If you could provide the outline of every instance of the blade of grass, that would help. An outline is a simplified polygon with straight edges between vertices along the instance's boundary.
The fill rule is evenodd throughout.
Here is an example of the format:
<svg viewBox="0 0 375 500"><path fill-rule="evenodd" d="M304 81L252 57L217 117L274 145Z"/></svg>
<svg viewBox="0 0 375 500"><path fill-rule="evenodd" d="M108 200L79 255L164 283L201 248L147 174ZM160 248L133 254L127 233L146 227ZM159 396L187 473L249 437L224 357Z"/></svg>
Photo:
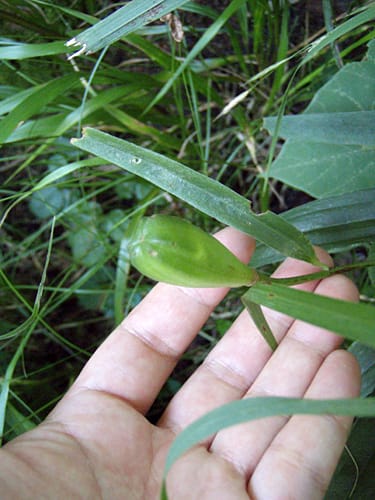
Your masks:
<svg viewBox="0 0 375 500"><path fill-rule="evenodd" d="M124 297L126 292L127 284L127 280L130 267L130 262L128 253L127 249L128 243L128 239L125 237L121 242L118 255L116 270L116 275L114 297L114 306L115 324L118 325L120 324L124 317Z"/></svg>
<svg viewBox="0 0 375 500"><path fill-rule="evenodd" d="M375 3L373 2L365 7L359 9L359 13L355 15L348 20L338 26L328 33L311 44L306 55L301 62L301 64L305 64L318 54L323 49L335 42L342 36L352 31L364 23L372 22L375 17Z"/></svg>
<svg viewBox="0 0 375 500"><path fill-rule="evenodd" d="M39 111L47 104L60 95L65 93L68 89L79 83L79 80L76 74L73 74L53 80L36 88L31 94L26 96L1 122L0 135L0 143L3 143L11 134L21 122L26 120Z"/></svg>
<svg viewBox="0 0 375 500"><path fill-rule="evenodd" d="M70 128L86 117L98 110L105 110L108 105L115 100L119 101L121 99L125 102L134 98L133 92L138 92L140 89L135 90L126 86L120 86L105 90L98 95L92 98L86 102L83 111L81 105L71 112L60 117L54 117L42 118L36 121L29 121L23 125L19 126L7 140L22 140L35 137L41 136L45 138L44 142L36 151L32 152L22 164L9 176L4 184L8 184L23 170L48 148L51 143L58 137L62 135Z"/></svg>
<svg viewBox="0 0 375 500"><path fill-rule="evenodd" d="M187 0L154 0L151 4L149 0L133 0L120 9L78 35L67 42L67 46L82 47L79 51L72 55L73 57L86 53L93 53L115 42L126 35L131 33L152 21L156 20L177 8L187 2Z"/></svg>
<svg viewBox="0 0 375 500"><path fill-rule="evenodd" d="M144 112L146 114L170 89L176 80L192 61L207 45L218 33L227 21L243 4L245 0L233 0L229 5L207 30L195 45L178 68L177 68L172 76L160 90L153 100L149 105Z"/></svg>
<svg viewBox="0 0 375 500"><path fill-rule="evenodd" d="M284 60L287 56L289 43L288 28L289 30L289 12L290 6L285 1L282 13L281 28L280 37L277 54L276 62ZM267 114L269 109L271 109L274 102L275 97L280 90L285 69L285 63L281 65L279 65L275 71L272 87L267 100L267 105L264 111L264 115Z"/></svg>
<svg viewBox="0 0 375 500"><path fill-rule="evenodd" d="M47 271L52 251L55 220L53 219L51 226L51 230L45 263L35 299L33 309L31 315L20 328L19 334L24 334L16 351L7 367L3 380L1 381L0 404L0 445L1 445L4 429L6 410L10 386L16 366L39 320L39 312L45 283L47 276Z"/></svg>
<svg viewBox="0 0 375 500"><path fill-rule="evenodd" d="M13 110L16 106L22 102L22 101L33 93L35 89L33 88L29 88L25 90L19 91L19 88L13 87L13 91L11 95L0 102L0 114L1 116L6 114Z"/></svg>
<svg viewBox="0 0 375 500"><path fill-rule="evenodd" d="M332 20L333 18L333 14L331 0L322 0L323 13L326 29L327 32L331 32L334 28ZM336 42L331 45L332 50L336 63L339 68L343 67L343 62L340 55L340 51Z"/></svg>

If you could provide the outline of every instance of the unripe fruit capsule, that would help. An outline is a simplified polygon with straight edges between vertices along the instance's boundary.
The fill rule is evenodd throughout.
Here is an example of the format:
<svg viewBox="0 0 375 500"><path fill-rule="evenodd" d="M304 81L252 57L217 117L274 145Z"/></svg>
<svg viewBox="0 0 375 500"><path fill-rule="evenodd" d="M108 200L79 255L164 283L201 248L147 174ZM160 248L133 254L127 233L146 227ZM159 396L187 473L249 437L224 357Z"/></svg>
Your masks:
<svg viewBox="0 0 375 500"><path fill-rule="evenodd" d="M128 248L132 264L143 274L155 280L180 286L195 287L231 287L250 286L256 282L258 278L256 271L244 264L216 239L199 228L184 220L174 216L156 215L155 216L142 218L132 234Z"/></svg>

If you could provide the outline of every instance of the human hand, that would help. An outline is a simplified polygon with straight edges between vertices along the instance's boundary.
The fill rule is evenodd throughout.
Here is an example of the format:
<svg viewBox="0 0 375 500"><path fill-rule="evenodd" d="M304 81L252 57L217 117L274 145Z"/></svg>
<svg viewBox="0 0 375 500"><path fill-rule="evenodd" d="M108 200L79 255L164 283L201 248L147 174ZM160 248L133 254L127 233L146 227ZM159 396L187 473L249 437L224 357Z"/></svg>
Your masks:
<svg viewBox="0 0 375 500"><path fill-rule="evenodd" d="M43 424L6 445L0 452L0 483L2 498L33 499L158 499L166 453L176 434L202 415L223 404L246 397L259 396L278 396L320 398L355 397L359 392L359 370L355 360L347 351L337 350L341 341L337 335L266 309L266 316L280 345L273 354L246 313L242 313L219 343L171 401L157 426L150 424L144 417L180 357L227 291L222 289L190 289L158 284L141 303L106 340L91 358L72 387ZM212 439L192 449L174 465L168 477L167 486L171 499L274 499L289 498L318 499L323 497L343 448L351 422L349 417L305 416L273 417L244 424L221 431ZM307 282L301 288L347 300L357 300L357 291L352 283L343 276L333 276L318 282ZM248 260L254 248L254 242L243 234L228 228L217 235L243 262ZM313 272L315 268L304 262L287 259L276 272L277 278ZM328 264L330 258L321 250L318 257Z"/></svg>

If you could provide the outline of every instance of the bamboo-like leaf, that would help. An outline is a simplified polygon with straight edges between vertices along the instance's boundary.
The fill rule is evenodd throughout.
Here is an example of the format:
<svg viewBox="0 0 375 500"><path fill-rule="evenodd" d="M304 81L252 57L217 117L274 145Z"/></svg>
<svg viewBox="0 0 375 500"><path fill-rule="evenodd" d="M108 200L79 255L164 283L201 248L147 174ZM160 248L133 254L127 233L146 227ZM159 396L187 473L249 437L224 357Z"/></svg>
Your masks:
<svg viewBox="0 0 375 500"><path fill-rule="evenodd" d="M245 293L247 299L256 303L289 315L304 321L329 330L353 340L357 340L375 348L375 308L369 304L355 303L323 296L274 283L268 284L258 282Z"/></svg>
<svg viewBox="0 0 375 500"><path fill-rule="evenodd" d="M261 308L261 306L249 300L248 300L246 294L241 297L241 299L246 308L259 331L262 335L270 347L273 351L277 348L278 344L270 328Z"/></svg>
<svg viewBox="0 0 375 500"><path fill-rule="evenodd" d="M345 250L361 244L367 244L375 240L375 189L369 189L345 194L311 202L285 212L281 216L305 234L312 243L323 247L330 252L335 252ZM259 267L272 263L279 262L284 256L273 249L262 244L258 244L252 260L252 266Z"/></svg>
<svg viewBox="0 0 375 500"><path fill-rule="evenodd" d="M121 38L133 32L152 21L156 20L184 4L188 0L133 0L120 9L86 30L67 42L67 46L80 47L80 50L75 54L76 56L85 53L91 53L99 50L115 42Z"/></svg>
<svg viewBox="0 0 375 500"><path fill-rule="evenodd" d="M270 212L258 215L252 212L247 200L224 185L177 162L166 157L123 140L93 129L87 128L82 138L73 140L74 144L81 149L98 156L116 165L141 177L185 201L194 207L222 222L238 229L273 247L283 254L320 265L308 240L292 226L276 215Z"/></svg>
<svg viewBox="0 0 375 500"><path fill-rule="evenodd" d="M375 415L375 398L360 399L362 398L326 400L315 400L274 397L261 398L255 397L232 402L222 406L210 412L199 419L182 431L173 442L167 457L164 472L164 479L176 460L190 448L210 436L227 427L257 419L279 415L312 414L348 415L362 417L369 417ZM167 498L164 480L162 498Z"/></svg>

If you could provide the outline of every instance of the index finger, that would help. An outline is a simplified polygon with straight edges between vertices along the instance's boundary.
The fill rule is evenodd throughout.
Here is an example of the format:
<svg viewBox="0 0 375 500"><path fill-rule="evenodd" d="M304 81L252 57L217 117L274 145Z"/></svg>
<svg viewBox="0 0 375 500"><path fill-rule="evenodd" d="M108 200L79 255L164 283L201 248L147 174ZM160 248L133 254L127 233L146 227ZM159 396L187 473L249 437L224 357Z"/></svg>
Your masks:
<svg viewBox="0 0 375 500"><path fill-rule="evenodd" d="M97 350L84 368L70 391L79 391L83 388L104 391L126 400L136 409L144 413L148 410L182 354L207 320L213 310L229 290L225 288L205 289L195 289L179 287L158 283L145 298L113 332ZM244 262L248 261L255 248L255 243L250 237L232 228L226 228L215 236Z"/></svg>

